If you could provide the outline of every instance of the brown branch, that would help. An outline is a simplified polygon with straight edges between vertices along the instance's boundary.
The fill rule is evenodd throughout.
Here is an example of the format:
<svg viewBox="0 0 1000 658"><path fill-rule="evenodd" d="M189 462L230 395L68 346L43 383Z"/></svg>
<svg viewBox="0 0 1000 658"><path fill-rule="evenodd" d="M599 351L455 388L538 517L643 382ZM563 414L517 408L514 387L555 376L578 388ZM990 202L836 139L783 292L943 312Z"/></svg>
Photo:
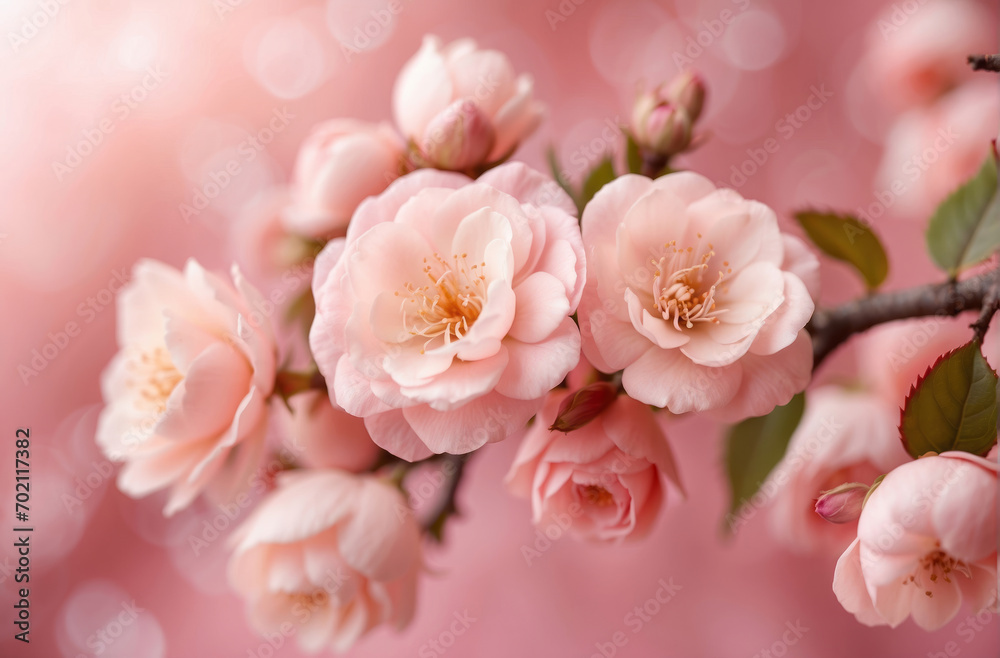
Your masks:
<svg viewBox="0 0 1000 658"><path fill-rule="evenodd" d="M829 354L854 334L861 333L877 325L897 320L930 316L955 316L964 311L978 309L995 304L1000 305L1000 293L996 271L989 272L960 282L951 281L915 287L910 289L878 294L852 301L835 308L817 310L806 327L813 339L814 371ZM976 324L983 322L982 317Z"/></svg>
<svg viewBox="0 0 1000 658"><path fill-rule="evenodd" d="M1000 55L992 54L974 54L968 56L967 60L974 71L983 70L995 72L1000 72Z"/></svg>
<svg viewBox="0 0 1000 658"><path fill-rule="evenodd" d="M654 179L662 173L669 163L669 157L661 154L642 152L640 174L649 178Z"/></svg>
<svg viewBox="0 0 1000 658"><path fill-rule="evenodd" d="M464 473L465 464L471 453L464 455L455 455L447 454L441 455L442 464L441 469L445 477L444 490L431 510L425 517L421 525L424 531L439 542L443 539L444 526L450 517L459 514L456 502L457 492Z"/></svg>
<svg viewBox="0 0 1000 658"><path fill-rule="evenodd" d="M970 326L981 343L985 338L986 333L993 317L1000 308L1000 266L992 272L993 276L992 285L988 288L981 305L981 311L978 319Z"/></svg>

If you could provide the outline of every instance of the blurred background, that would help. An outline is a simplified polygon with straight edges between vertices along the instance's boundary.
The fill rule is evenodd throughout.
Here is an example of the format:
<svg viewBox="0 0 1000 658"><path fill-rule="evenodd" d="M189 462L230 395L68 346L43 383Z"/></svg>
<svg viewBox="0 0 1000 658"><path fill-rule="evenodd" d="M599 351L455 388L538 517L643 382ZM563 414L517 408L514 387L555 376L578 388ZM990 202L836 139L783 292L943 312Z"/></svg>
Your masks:
<svg viewBox="0 0 1000 658"><path fill-rule="evenodd" d="M0 508L5 534L0 549L0 656L152 658L300 656L292 640L256 636L245 619L243 603L226 585L224 535L238 522L203 504L164 520L161 499L129 500L115 489L112 468L93 444L101 372L115 350L115 294L138 258L152 257L180 267L189 256L214 269L226 268L238 252L231 237L257 194L288 181L298 147L316 123L335 116L388 121L394 75L428 32L447 40L467 36L509 55L517 71L530 73L549 117L514 156L542 170L547 146L554 145L567 172L578 181L605 151L620 151L618 125L626 122L636 90L668 79L687 66L702 73L710 90L700 149L677 162L775 208L786 230L798 233L790 212L808 206L857 212L876 226L891 256L890 289L935 279L921 233L934 204L982 161L985 141L997 135L998 90L993 76L966 71L964 53L997 51L997 4L940 0L808 2L801 0L490 0L172 0L5 0L0 7L0 154L0 277L3 449L0 453ZM353 656L702 656L996 656L1000 626L990 615L969 623L965 609L946 628L929 635L907 620L898 630L864 628L842 609L830 589L840 545L813 556L792 553L771 539L763 508L727 539L721 530L728 495L720 466L722 429L706 421L682 419L666 422L689 497L665 510L651 538L635 545L612 547L539 539L526 501L510 498L501 484L518 439L485 448L471 463L458 500L465 515L449 524L445 546L430 548L415 621L402 633L380 628L348 653ZM19 426L32 429L31 645L12 640L16 555L6 519L13 518L13 435ZM863 293L862 285L840 265L824 263L824 304L833 304ZM194 215L181 211L234 158L241 166ZM633 610L655 596L661 579L678 587L674 597L637 625ZM823 367L819 381L851 376L856 364L848 348ZM194 549L191 538L211 536L207 548ZM625 646L608 644L621 631Z"/></svg>

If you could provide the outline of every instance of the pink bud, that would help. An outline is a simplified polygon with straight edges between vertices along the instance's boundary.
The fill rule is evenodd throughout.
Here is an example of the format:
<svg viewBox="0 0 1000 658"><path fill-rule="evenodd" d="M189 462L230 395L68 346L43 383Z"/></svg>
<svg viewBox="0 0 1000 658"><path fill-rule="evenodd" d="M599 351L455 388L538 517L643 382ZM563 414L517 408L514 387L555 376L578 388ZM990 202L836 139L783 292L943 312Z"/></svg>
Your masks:
<svg viewBox="0 0 1000 658"><path fill-rule="evenodd" d="M568 395L562 400L555 420L548 429L552 431L568 432L581 428L599 415L614 402L618 394L617 387L609 382L599 382L584 387L572 394Z"/></svg>
<svg viewBox="0 0 1000 658"><path fill-rule="evenodd" d="M687 113L683 108L667 103L661 103L650 112L644 125L636 133L637 142L642 147L656 153L669 156L684 151L691 142L692 132L692 123Z"/></svg>
<svg viewBox="0 0 1000 658"><path fill-rule="evenodd" d="M467 99L461 99L454 102L436 116L427 126L421 146L422 153L430 165L439 168L458 171L464 171L485 163L495 141L495 132L492 123L475 102Z"/></svg>
<svg viewBox="0 0 1000 658"><path fill-rule="evenodd" d="M840 524L854 521L858 519L861 513L863 504L870 487L861 483L846 483L825 492L817 499L815 506L815 512L829 522Z"/></svg>
<svg viewBox="0 0 1000 658"><path fill-rule="evenodd" d="M700 76L691 71L686 71L673 79L663 93L664 99L684 109L692 122L696 121L702 112L706 95L706 88Z"/></svg>

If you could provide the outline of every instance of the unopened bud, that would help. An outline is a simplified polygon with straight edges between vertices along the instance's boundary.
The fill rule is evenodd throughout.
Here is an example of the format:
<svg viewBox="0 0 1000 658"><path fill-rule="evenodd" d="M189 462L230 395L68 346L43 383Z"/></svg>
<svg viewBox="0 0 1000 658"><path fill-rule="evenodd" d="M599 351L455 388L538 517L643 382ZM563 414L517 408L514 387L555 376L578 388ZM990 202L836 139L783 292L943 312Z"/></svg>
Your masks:
<svg viewBox="0 0 1000 658"><path fill-rule="evenodd" d="M555 420L549 428L550 431L569 432L580 428L593 420L612 404L617 397L618 393L617 387L607 382L598 382L584 387L564 398L561 403Z"/></svg>
<svg viewBox="0 0 1000 658"><path fill-rule="evenodd" d="M854 521L858 519L861 513L864 502L870 488L869 486L861 483L846 483L825 492L817 499L815 506L816 513L829 522L840 524Z"/></svg>
<svg viewBox="0 0 1000 658"><path fill-rule="evenodd" d="M495 131L492 123L475 102L461 99L456 101L434 118L427 126L421 148L423 155L433 167L457 171L463 171L485 163L495 142Z"/></svg>
<svg viewBox="0 0 1000 658"><path fill-rule="evenodd" d="M665 100L684 109L687 113L692 123L698 120L704 106L706 94L706 88L700 76L691 71L685 71L673 79L663 93Z"/></svg>
<svg viewBox="0 0 1000 658"><path fill-rule="evenodd" d="M654 108L636 136L638 144L642 147L656 153L669 156L684 151L691 142L692 134L692 124L686 111L679 107L665 103Z"/></svg>

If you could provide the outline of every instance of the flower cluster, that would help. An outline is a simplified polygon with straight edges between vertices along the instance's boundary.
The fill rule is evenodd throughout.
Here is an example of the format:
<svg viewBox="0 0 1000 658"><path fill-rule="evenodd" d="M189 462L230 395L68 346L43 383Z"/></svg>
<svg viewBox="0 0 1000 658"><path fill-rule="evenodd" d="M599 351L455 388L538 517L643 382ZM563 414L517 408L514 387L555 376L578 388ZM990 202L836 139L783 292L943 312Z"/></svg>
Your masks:
<svg viewBox="0 0 1000 658"><path fill-rule="evenodd" d="M573 537L610 544L649 537L661 510L685 494L668 439L674 417L687 414L739 425L729 440L761 452L747 458L738 444L727 459L733 484L756 477L769 504L774 538L798 550L845 549L833 580L837 599L863 623L898 625L907 615L928 630L948 622L965 599L977 610L996 605L995 503L997 466L992 426L975 430L995 415L995 336L980 351L985 325L956 357L967 337L943 333L889 372L881 360L892 349L881 332L869 334L855 383L818 385L800 402L822 357L812 340L834 321L818 315L819 261L803 240L783 230L776 210L676 166L675 158L693 148L706 100L705 82L689 71L638 96L620 158L596 164L582 188L509 159L544 116L527 75L516 75L507 57L463 39L447 45L430 36L400 71L391 95L394 125L337 118L319 125L302 145L288 185L263 191L233 228L235 251L261 284L278 285L264 295L234 265L230 281L190 261L182 271L154 261L140 261L118 301L118 351L105 373L97 441L109 458L122 462L118 488L134 498L165 490L165 515L180 513L203 494L214 502L253 499L257 506L230 538L229 582L246 599L252 624L265 635L294 624L303 650L344 650L377 625L405 626L414 614L424 535L441 541L466 454L515 436L521 441L505 482L513 494L530 500L534 524L559 523ZM805 230L823 251L867 270L851 250L860 221L823 215L826 231ZM438 467L448 481L437 504L411 505L407 479L417 467ZM898 409L935 415L931 451L898 439ZM918 387L949 386L964 363L969 406L932 402L915 411ZM873 326L860 321L835 328L835 341ZM949 358L950 380L936 385L930 372ZM965 413L977 414L964 435L947 437ZM257 490L258 470L269 457L276 466ZM774 444L783 449L762 473L756 469Z"/></svg>

